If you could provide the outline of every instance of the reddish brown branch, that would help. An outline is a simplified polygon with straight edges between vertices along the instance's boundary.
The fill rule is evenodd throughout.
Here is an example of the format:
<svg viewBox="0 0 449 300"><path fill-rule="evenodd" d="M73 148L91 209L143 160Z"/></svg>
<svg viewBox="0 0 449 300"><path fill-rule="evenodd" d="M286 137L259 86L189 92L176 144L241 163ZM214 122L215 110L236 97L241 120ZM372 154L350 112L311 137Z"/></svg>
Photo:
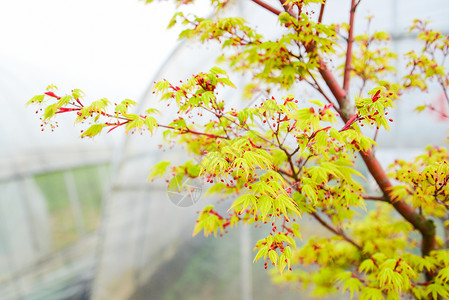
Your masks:
<svg viewBox="0 0 449 300"><path fill-rule="evenodd" d="M278 15L282 12L281 11L271 6L260 0L251 0L255 3L271 12L277 15Z"/></svg>
<svg viewBox="0 0 449 300"><path fill-rule="evenodd" d="M307 82L319 92L321 93L323 97L327 100L329 104L333 105L333 107L340 115L341 113L341 112L339 108L335 106L335 105L326 94L321 87L318 82L310 71L308 72L313 81L315 85L315 86L311 83L309 81L305 81Z"/></svg>
<svg viewBox="0 0 449 300"><path fill-rule="evenodd" d="M335 229L324 221L317 213L313 212L310 214L323 226L336 235L340 236L345 240L353 245L360 250L362 250L362 247L347 236L346 235L343 231Z"/></svg>
<svg viewBox="0 0 449 300"><path fill-rule="evenodd" d="M439 80L439 82L442 88L443 92L443 94L447 103L449 104L449 98L445 85L442 81L443 80Z"/></svg>
<svg viewBox="0 0 449 300"><path fill-rule="evenodd" d="M448 118L449 120L449 116L445 113L437 109L432 105L427 105L427 107L428 109L437 113L442 117L444 118Z"/></svg>
<svg viewBox="0 0 449 300"><path fill-rule="evenodd" d="M435 238L435 226L431 220L427 220L406 203L402 200L397 200L392 198L390 193L391 193L393 186L379 162L374 155L372 151L369 151L360 153L366 165L382 191L387 198L389 203L391 203L399 213L419 231L423 237L421 251L424 256L428 255L430 251L434 249L436 241Z"/></svg>
<svg viewBox="0 0 449 300"><path fill-rule="evenodd" d="M394 200L391 196L392 184L372 151L361 152L361 155L370 172L378 184L388 203L392 204L399 214L400 214L420 232L423 238L422 242L421 251L423 256L428 255L435 247L435 226L431 220L427 220L406 203L402 200ZM345 123L349 120L353 113L353 108L347 96L347 92L338 83L332 72L329 71L325 63L321 59L320 63L319 72L339 104L341 112L340 116ZM296 18L297 16L286 4L286 0L279 0L289 14ZM332 227L329 227L323 220L319 221L320 219L316 214L312 213L322 225L337 234ZM356 8L360 1L354 4L355 1L351 0L352 8ZM307 47L307 51L312 51L313 47ZM281 12L269 10L278 15ZM432 278L428 273L427 278ZM354 13L351 8L352 15ZM349 85L349 80L347 84Z"/></svg>
<svg viewBox="0 0 449 300"><path fill-rule="evenodd" d="M415 229L419 231L422 236L422 240L421 251L423 256L429 255L430 251L434 249L436 244L435 235L435 224L430 220L428 220L418 213L410 206L401 199L394 199L391 195L392 185L384 170L372 151L365 152L361 151L360 153L366 165L383 193L388 201L408 222L412 224ZM345 91L337 82L336 79L323 62L321 62L319 72L330 89L340 106L342 120L346 123L352 114L352 107ZM428 279L432 277L427 274Z"/></svg>
<svg viewBox="0 0 449 300"><path fill-rule="evenodd" d="M348 93L349 89L350 76L351 70L352 52L353 40L354 18L356 9L356 5L355 0L351 0L350 18L349 23L348 37L347 46L346 57L343 80L343 88L346 93Z"/></svg>
<svg viewBox="0 0 449 300"><path fill-rule="evenodd" d="M229 139L228 137L212 134L201 132L196 131L188 129L189 128L183 129L178 129L174 127L165 125L161 125L159 124L156 126L160 127L174 130L178 130L180 134L184 134L189 133L197 135L201 135L206 136L210 138L218 139Z"/></svg>
<svg viewBox="0 0 449 300"><path fill-rule="evenodd" d="M325 2L321 4L319 16L318 21L318 23L321 23L323 18L324 10L326 2Z"/></svg>
<svg viewBox="0 0 449 300"><path fill-rule="evenodd" d="M338 103L341 111L340 115L344 122L346 123L349 119L352 114L352 109L350 104L347 98L346 93L339 84L337 80L331 72L327 68L326 64L321 61L319 71L323 79L328 87L331 91Z"/></svg>
<svg viewBox="0 0 449 300"><path fill-rule="evenodd" d="M370 200L374 201L387 202L387 203L389 202L387 198L384 197L386 196L374 196L368 195L364 195L361 197L365 200Z"/></svg>
<svg viewBox="0 0 449 300"><path fill-rule="evenodd" d="M354 114L356 115L352 115L351 117L346 123L343 128L338 131L341 132L349 129L353 124L362 119L363 119L358 116L358 114Z"/></svg>
<svg viewBox="0 0 449 300"><path fill-rule="evenodd" d="M284 8L286 12L287 12L293 17L297 19L298 19L298 15L294 12L291 5L287 4L287 0L279 0Z"/></svg>

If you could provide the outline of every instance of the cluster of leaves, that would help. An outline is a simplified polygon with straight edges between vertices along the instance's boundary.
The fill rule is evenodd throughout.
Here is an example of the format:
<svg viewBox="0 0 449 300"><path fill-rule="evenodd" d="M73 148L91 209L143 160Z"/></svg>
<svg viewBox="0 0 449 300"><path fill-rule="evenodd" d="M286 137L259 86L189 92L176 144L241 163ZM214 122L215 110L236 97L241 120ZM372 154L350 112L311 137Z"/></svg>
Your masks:
<svg viewBox="0 0 449 300"><path fill-rule="evenodd" d="M397 161L392 165L390 177L397 183L393 186L373 154L374 140L365 135L363 127L389 129L388 110L395 107L394 101L409 87L427 88L426 81L433 78L446 90L449 84L443 62L437 63L437 59L447 57L448 37L426 28L425 24L417 21L414 26L426 45L421 54L408 53L410 69L402 84L385 81L385 75L394 71L390 61L397 56L383 45L391 38L384 32L361 35L351 40L353 25L325 25L320 18L316 22L306 5L319 2L323 11L325 1L281 0L285 11L281 12L258 0L254 2L275 13L282 28L280 36L273 40L266 39L240 18L232 17L207 19L178 12L168 26L182 23L186 28L179 37L207 42L213 40L221 43L224 54L221 60L227 61L233 70L252 74L253 80L248 91L265 85L289 89L301 82L310 85L322 95L322 100L299 101L299 97L290 95L280 98L271 97L252 107L235 109L219 97L220 88L236 88L225 71L217 67L195 75L178 85L162 80L154 85L154 91L168 105L177 106L176 115L169 124L161 124L152 116L157 110L149 109L142 115L127 112L134 102L128 99L112 106L106 98L85 105L82 92L78 90L60 98L53 86L44 94L33 97L28 103L45 105L42 118L44 123L50 123L58 113L76 112L75 122L90 124L81 137L93 137L106 128L113 129L123 126L127 132L163 130L164 139L182 144L199 162L189 161L179 166L170 166L170 162L161 162L152 168L150 179L170 173L169 187L177 190L184 178L204 177L209 185L208 194L230 195L234 197L227 214L219 213L212 204L201 210L193 234L218 235L239 224L265 224L272 227L270 234L256 243L254 261L261 260L276 267L275 281L301 283L306 290L312 284L317 295L328 294L339 289L364 299L398 299L408 294L419 299L449 297L449 278L448 241L443 242L435 236L434 219L442 219L447 233L449 229L447 209L448 153L444 148L431 148L413 162ZM354 98L355 110L348 106L349 96L329 73L324 62L334 54L339 41L336 29L344 27L347 32L347 54L354 42L359 50L347 56L343 76L347 84L351 74L363 80L359 95ZM382 196L368 196L360 181L365 178L354 168L357 154L362 157L382 191ZM303 215L309 216L334 235L328 238L314 237L297 247L296 241L302 239L301 223L310 222ZM212 0L211 5L219 12L229 2ZM376 200L378 205L367 212L365 200ZM415 229L422 235L421 256L417 253L418 239ZM361 96L366 84L377 85L367 93L367 97ZM332 96L320 86L324 83L328 86ZM180 0L177 5L193 2ZM395 210L403 217L398 219Z"/></svg>
<svg viewBox="0 0 449 300"><path fill-rule="evenodd" d="M57 86L49 85L45 93L40 95L35 96L27 102L28 105L33 104L46 107L41 118L44 125L51 124L52 119L58 114L72 112L76 112L77 116L74 123L85 123L90 125L86 130L82 130L81 137L93 137L101 133L104 128L109 128L108 132L112 131L120 126L126 126L126 133L137 130L140 131L145 129L153 133L154 129L158 126L156 119L150 115L159 112L154 109L149 109L142 115L128 113L128 109L136 104L134 100L126 99L118 104L113 104L114 109L108 110L112 105L108 99L104 98L94 101L89 105L84 105L84 93L78 89L73 90L70 94L63 96L56 95L57 90Z"/></svg>
<svg viewBox="0 0 449 300"><path fill-rule="evenodd" d="M394 187L392 194L397 198L406 199L416 208L420 209L423 214L438 218L442 218L446 226L448 225L446 219L448 206L449 186L447 185L449 178L449 156L448 152L445 148L433 147L429 147L426 153L415 158L414 162L409 162L402 160L398 160L390 167L394 170L389 175L400 183Z"/></svg>
<svg viewBox="0 0 449 300"><path fill-rule="evenodd" d="M418 32L417 38L425 44L419 52L411 51L405 54L408 59L408 66L410 70L404 78L406 79L405 87L415 87L424 91L428 91L428 82L435 81L441 88L444 100L449 104L449 97L448 93L449 81L449 73L444 64L449 53L449 37L437 31L428 28L428 22L419 20L415 20L410 29L411 32ZM438 109L432 104L426 103L417 107L416 110L420 112L426 109L437 112L443 119L449 119L449 117L445 112Z"/></svg>
<svg viewBox="0 0 449 300"><path fill-rule="evenodd" d="M286 31L278 40L267 40L259 33L246 24L245 20L237 17L223 18L215 20L207 19L195 16L185 16L182 12L178 12L170 22L169 28L178 23L192 27L181 32L180 38L197 39L202 42L217 40L226 53L218 60L228 61L234 70L255 74L254 78L259 84L263 83L274 86L280 86L286 89L290 88L296 81L311 77L310 71L317 68L320 62L320 55L334 53L336 35L334 26L315 22L309 18L308 13L302 13L299 18L294 18L286 12L279 14L279 21Z"/></svg>
<svg viewBox="0 0 449 300"><path fill-rule="evenodd" d="M428 79L434 79L446 90L449 85L449 74L444 66L444 62L449 53L449 37L437 31L428 28L428 23L420 20L415 20L413 25L411 27L410 31L418 31L418 39L424 42L424 46L419 53L412 51L406 53L406 56L409 60L408 64L412 69L406 78L410 81L406 84L410 86L417 87L423 90L427 90L428 84L427 85Z"/></svg>
<svg viewBox="0 0 449 300"><path fill-rule="evenodd" d="M352 299L355 295L357 299L401 299L410 293L418 299L431 299L445 298L449 297L448 278L448 251L444 249L432 252L430 256L423 257L416 254L416 237L410 236L411 226L393 217L391 207L386 204L378 206L375 210L370 211L362 221L354 222L348 226L348 233L364 248L358 249L349 244L340 235L329 238L310 238L302 248L294 251L292 265L301 264L304 268L294 270L286 274L273 274L274 281L278 283L302 283L302 288L307 289L314 286L314 296L321 296L341 290L343 292L348 291ZM430 282L421 282L423 272L434 272L434 280Z"/></svg>

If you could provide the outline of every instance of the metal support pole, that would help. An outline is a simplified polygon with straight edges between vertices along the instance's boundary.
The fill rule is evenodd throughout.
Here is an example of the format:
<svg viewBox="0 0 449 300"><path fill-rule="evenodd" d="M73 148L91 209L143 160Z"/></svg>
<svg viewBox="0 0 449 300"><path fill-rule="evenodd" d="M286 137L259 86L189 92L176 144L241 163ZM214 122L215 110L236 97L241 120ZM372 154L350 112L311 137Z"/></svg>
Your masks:
<svg viewBox="0 0 449 300"><path fill-rule="evenodd" d="M240 236L241 254L240 256L241 260L240 264L241 268L241 300L252 300L252 276L251 271L252 267L251 260L251 247L250 228L246 225L241 225Z"/></svg>
<svg viewBox="0 0 449 300"><path fill-rule="evenodd" d="M64 177L65 183L69 198L71 209L72 214L74 218L78 235L78 239L84 237L86 233L85 222L82 212L81 203L80 205L79 197L76 186L75 181L73 174L71 170L64 172Z"/></svg>

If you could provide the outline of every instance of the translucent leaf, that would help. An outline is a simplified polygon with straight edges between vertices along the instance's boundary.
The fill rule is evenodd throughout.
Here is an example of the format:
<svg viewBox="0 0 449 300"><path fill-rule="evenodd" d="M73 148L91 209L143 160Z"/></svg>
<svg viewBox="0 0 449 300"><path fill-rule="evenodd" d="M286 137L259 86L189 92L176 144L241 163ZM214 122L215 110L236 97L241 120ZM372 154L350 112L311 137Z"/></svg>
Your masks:
<svg viewBox="0 0 449 300"><path fill-rule="evenodd" d="M261 215L263 221L265 221L265 219L270 210L272 206L271 202L269 199L269 197L263 197L264 201L259 201L259 208Z"/></svg>
<svg viewBox="0 0 449 300"><path fill-rule="evenodd" d="M36 103L40 103L44 100L45 96L46 95L37 95L33 97L26 103L27 105Z"/></svg>
<svg viewBox="0 0 449 300"><path fill-rule="evenodd" d="M384 297L382 291L378 289L369 287L363 287L361 291L360 300L384 300Z"/></svg>
<svg viewBox="0 0 449 300"><path fill-rule="evenodd" d="M275 250L271 250L268 252L270 260L273 264L277 266L278 262L278 257L279 259L278 255Z"/></svg>
<svg viewBox="0 0 449 300"><path fill-rule="evenodd" d="M415 111L420 112L421 112L427 108L427 105L421 105L416 107L415 106Z"/></svg>
<svg viewBox="0 0 449 300"><path fill-rule="evenodd" d="M167 167L171 164L169 161L161 161L153 166L150 170L151 170L151 172L148 177L147 180L153 181L157 176L161 177L166 171Z"/></svg>
<svg viewBox="0 0 449 300"><path fill-rule="evenodd" d="M52 104L52 105L47 106L45 110L43 116L45 121L46 120L52 118L56 113L57 109L57 105L56 104Z"/></svg>
<svg viewBox="0 0 449 300"><path fill-rule="evenodd" d="M67 95L65 96L60 98L58 102L57 101L57 106L59 107L64 106L70 103L71 100L73 99L71 95Z"/></svg>
<svg viewBox="0 0 449 300"><path fill-rule="evenodd" d="M317 202L317 196L315 190L309 185L304 185L302 189L306 195L306 196L313 202L311 203L315 205Z"/></svg>
<svg viewBox="0 0 449 300"><path fill-rule="evenodd" d="M447 283L449 280L449 267L444 267L446 268L441 269L438 274L437 278L439 278L443 283Z"/></svg>
<svg viewBox="0 0 449 300"><path fill-rule="evenodd" d="M255 203L256 199L256 198L254 195L250 194L246 194L237 198L232 205L228 210L228 211L233 209L237 207L241 207L240 212L240 213L244 211L247 207L248 208L251 203Z"/></svg>
<svg viewBox="0 0 449 300"><path fill-rule="evenodd" d="M268 246L264 246L260 248L253 261L254 262L261 258L266 256L268 252L269 248Z"/></svg>
<svg viewBox="0 0 449 300"><path fill-rule="evenodd" d="M297 207L296 208L296 203L289 197L285 195L282 194L278 196L277 199L282 202L285 207L286 207L294 213L299 216L301 216L301 215Z"/></svg>
<svg viewBox="0 0 449 300"><path fill-rule="evenodd" d="M85 131L83 133L81 136L82 138L85 137L93 137L99 134L105 126L108 126L104 124L95 124L91 126Z"/></svg>
<svg viewBox="0 0 449 300"><path fill-rule="evenodd" d="M359 272L362 272L369 273L373 271L377 268L374 262L371 258L365 260L360 264L359 268Z"/></svg>
<svg viewBox="0 0 449 300"><path fill-rule="evenodd" d="M222 69L216 66L215 66L210 69L210 73L215 74L221 74L227 76L227 73Z"/></svg>
<svg viewBox="0 0 449 300"><path fill-rule="evenodd" d="M312 103L320 107L323 107L324 105L322 101L313 99L309 99L308 102Z"/></svg>
<svg viewBox="0 0 449 300"><path fill-rule="evenodd" d="M146 125L149 131L153 134L153 131L156 126L157 128L157 122L155 118L150 116L147 116L144 120L144 124Z"/></svg>
<svg viewBox="0 0 449 300"><path fill-rule="evenodd" d="M292 257L293 256L292 249L290 246L288 246L284 248L284 251L283 251L287 259L290 260Z"/></svg>
<svg viewBox="0 0 449 300"><path fill-rule="evenodd" d="M279 264L278 268L280 273L282 274L284 270L287 265L287 261L288 261L285 256L285 254L281 254L279 258Z"/></svg>
<svg viewBox="0 0 449 300"><path fill-rule="evenodd" d="M432 283L426 287L426 291L425 292L427 296L432 296L432 299L438 300L436 299L442 299L439 297L442 297L444 299L448 299L449 297L449 293L446 287L445 286L434 283Z"/></svg>
<svg viewBox="0 0 449 300"><path fill-rule="evenodd" d="M364 285L356 278L352 277L350 278L344 282L342 292L344 292L347 290L349 290L351 296L350 297L352 300L354 296L354 294L359 293L361 288Z"/></svg>

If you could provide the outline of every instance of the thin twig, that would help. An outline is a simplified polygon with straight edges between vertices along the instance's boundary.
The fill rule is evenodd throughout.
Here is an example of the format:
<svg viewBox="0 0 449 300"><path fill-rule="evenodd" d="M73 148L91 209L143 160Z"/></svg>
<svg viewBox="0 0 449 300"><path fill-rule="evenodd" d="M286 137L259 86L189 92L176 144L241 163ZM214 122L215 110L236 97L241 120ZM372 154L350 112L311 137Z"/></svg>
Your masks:
<svg viewBox="0 0 449 300"><path fill-rule="evenodd" d="M334 102L330 100L330 99L326 94L321 87L318 82L310 71L308 71L308 72L315 84L315 86L314 86L309 82L306 79L306 82L313 86L328 102L329 104L333 104L333 107L340 115L341 113L340 109L336 106Z"/></svg>
<svg viewBox="0 0 449 300"><path fill-rule="evenodd" d="M447 103L449 104L449 98L446 88L444 84L440 79L439 82L442 88L443 92L445 98Z"/></svg>
<svg viewBox="0 0 449 300"><path fill-rule="evenodd" d="M385 198L385 196L378 196L366 195L362 195L362 197L364 200L368 200L377 201L385 202L389 203L388 199Z"/></svg>
<svg viewBox="0 0 449 300"><path fill-rule="evenodd" d="M330 231L335 234L342 237L342 238L356 247L357 249L362 250L362 247L347 236L346 235L342 230L338 230L334 228L325 222L316 212L312 212L311 215L322 225Z"/></svg>
<svg viewBox="0 0 449 300"><path fill-rule="evenodd" d="M433 105L427 105L427 108L431 110L432 111L436 112L436 113L440 114L441 117L448 118L449 120L449 116L446 113L442 112L434 107Z"/></svg>
<svg viewBox="0 0 449 300"><path fill-rule="evenodd" d="M201 132L195 131L188 128L184 129L180 129L170 126L165 125L157 124L157 127L160 127L168 129L175 130L179 131L180 134L184 134L189 133L197 135L202 135L206 136L210 138L217 138L229 140L229 138L224 136L220 136L218 135Z"/></svg>

